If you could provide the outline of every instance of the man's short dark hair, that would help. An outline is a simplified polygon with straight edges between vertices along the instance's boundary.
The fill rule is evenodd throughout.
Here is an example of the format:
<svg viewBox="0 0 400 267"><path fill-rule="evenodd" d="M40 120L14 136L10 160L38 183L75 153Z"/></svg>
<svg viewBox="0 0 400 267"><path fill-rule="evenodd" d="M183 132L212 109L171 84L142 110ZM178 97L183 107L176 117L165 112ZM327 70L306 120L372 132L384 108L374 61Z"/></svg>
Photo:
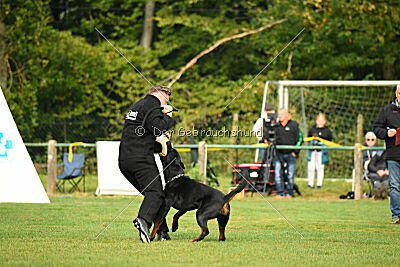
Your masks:
<svg viewBox="0 0 400 267"><path fill-rule="evenodd" d="M153 86L149 89L148 94L150 94L154 92L158 92L160 91L165 93L170 96L172 94L172 90L166 86L160 85L155 85Z"/></svg>

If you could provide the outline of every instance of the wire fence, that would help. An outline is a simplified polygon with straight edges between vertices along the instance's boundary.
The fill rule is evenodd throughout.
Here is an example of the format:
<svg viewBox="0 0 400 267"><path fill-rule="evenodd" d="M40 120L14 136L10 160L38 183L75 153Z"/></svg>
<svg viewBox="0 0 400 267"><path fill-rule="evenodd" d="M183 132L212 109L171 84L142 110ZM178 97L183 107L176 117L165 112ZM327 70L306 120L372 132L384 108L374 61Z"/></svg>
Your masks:
<svg viewBox="0 0 400 267"><path fill-rule="evenodd" d="M348 179L352 178L354 151L354 146L329 147L311 146L304 145L302 146L277 146L277 150L292 149L297 149L302 150L296 164L296 178L303 178L307 177L307 150L322 149L328 150L330 155L335 155L335 157L341 156L341 162L330 162L326 167L326 176L327 180L331 178ZM223 158L232 159L232 164L243 163L253 163L255 150L259 148L265 148L265 146L255 145L238 145L216 144L207 144L206 148L207 152L207 161L208 167L212 167L217 173L217 175L225 177L232 175L230 166L227 165ZM25 143L31 156L37 170L41 174L45 174L47 167L47 149L48 143ZM78 147L74 148L74 152L85 153L85 172L95 176L97 175L97 168L96 143L89 143L84 147ZM173 147L186 150L180 152L182 160L189 171L191 158L191 149L198 151L198 144L178 144ZM69 147L70 143L57 143L57 162L62 162L63 153L69 153ZM339 169L333 165L331 172L329 169L330 165L339 164L347 167L343 170L337 172L333 171ZM364 147L365 150L385 150L385 147Z"/></svg>

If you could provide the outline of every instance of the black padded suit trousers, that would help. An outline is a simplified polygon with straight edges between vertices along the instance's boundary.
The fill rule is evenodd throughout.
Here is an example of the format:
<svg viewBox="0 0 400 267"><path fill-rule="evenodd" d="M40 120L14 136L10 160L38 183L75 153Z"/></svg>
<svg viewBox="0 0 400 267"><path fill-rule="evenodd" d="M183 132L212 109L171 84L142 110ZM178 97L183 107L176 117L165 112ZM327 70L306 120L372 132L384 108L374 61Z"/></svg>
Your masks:
<svg viewBox="0 0 400 267"><path fill-rule="evenodd" d="M146 221L150 229L151 224L155 219L160 207L163 205L165 197L162 186L161 178L156 164L154 156L153 157L141 158L132 158L121 161L119 161L119 167L122 173L129 182L140 192L144 195L144 199L139 210L138 216ZM165 220L158 231L168 232L168 228Z"/></svg>

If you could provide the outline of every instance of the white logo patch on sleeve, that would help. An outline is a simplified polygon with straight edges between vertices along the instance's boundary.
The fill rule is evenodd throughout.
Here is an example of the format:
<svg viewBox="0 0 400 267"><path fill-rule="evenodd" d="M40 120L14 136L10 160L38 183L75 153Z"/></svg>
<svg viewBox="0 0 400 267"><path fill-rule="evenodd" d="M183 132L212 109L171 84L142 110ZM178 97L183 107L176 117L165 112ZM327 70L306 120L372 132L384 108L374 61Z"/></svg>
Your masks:
<svg viewBox="0 0 400 267"><path fill-rule="evenodd" d="M126 118L127 119L132 120L136 120L138 113L137 111L133 111L131 110L127 113Z"/></svg>

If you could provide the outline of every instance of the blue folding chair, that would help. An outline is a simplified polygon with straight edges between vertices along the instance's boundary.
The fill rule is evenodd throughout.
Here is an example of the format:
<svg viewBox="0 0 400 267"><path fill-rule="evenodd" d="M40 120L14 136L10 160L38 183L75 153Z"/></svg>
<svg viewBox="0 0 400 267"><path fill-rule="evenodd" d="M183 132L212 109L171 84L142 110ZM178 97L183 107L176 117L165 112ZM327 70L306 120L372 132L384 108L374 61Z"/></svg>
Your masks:
<svg viewBox="0 0 400 267"><path fill-rule="evenodd" d="M63 153L63 171L61 175L57 175L57 189L64 193L65 191L65 182L68 181L72 186L69 192L73 192L77 190L81 191L78 185L83 181L83 192L85 192L85 176L83 172L85 155L84 153L76 153L72 154L72 161L69 160L69 153Z"/></svg>

